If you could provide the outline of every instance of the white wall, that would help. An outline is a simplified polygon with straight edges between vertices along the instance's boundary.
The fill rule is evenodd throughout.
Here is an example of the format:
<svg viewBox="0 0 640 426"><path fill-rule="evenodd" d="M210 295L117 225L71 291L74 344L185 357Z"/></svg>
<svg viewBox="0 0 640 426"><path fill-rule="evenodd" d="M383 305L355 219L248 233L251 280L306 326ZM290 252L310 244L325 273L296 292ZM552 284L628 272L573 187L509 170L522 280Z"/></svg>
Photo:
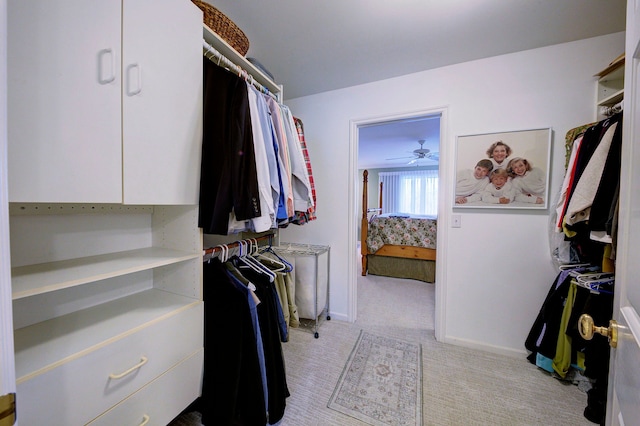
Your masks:
<svg viewBox="0 0 640 426"><path fill-rule="evenodd" d="M291 226L280 233L283 241L303 242L331 245L331 314L336 319L349 319L351 300L350 286L355 278L355 269L349 269L350 239L355 239L355 227L349 224L358 217L348 211L350 192L350 167L354 165L350 122L445 107L447 119L442 141L440 169L442 178L454 177L455 136L548 127L553 129L551 180L552 201L562 181L564 170L564 137L569 129L595 120L596 79L592 76L624 51L624 32L610 35L470 62L287 101L294 114L303 120L318 197L318 220L302 227ZM440 207L439 224L439 238L445 238L446 258L439 258L437 290L439 302L440 340L502 352L524 352L523 342L557 273L550 258L548 239L549 211L456 210L462 220L462 228L450 229L451 203ZM453 186L450 181L440 185L446 200L453 200Z"/></svg>

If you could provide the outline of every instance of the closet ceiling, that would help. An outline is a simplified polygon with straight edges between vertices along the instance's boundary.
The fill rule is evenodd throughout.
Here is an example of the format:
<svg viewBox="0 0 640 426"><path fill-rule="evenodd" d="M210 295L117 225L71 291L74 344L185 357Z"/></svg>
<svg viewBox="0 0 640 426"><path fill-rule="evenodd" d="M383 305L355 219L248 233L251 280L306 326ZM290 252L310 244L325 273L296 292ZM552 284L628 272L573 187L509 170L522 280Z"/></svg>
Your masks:
<svg viewBox="0 0 640 426"><path fill-rule="evenodd" d="M319 0L206 0L228 16L245 32L250 42L248 57L256 58L274 77L276 82L284 85L285 100L366 83L453 64L623 31L625 26L626 0ZM384 143L377 141L384 149L392 147L394 153L380 152L379 159L395 157L418 148L417 139L435 140L428 135L417 138L408 132ZM435 151L439 148L425 142L425 147Z"/></svg>
<svg viewBox="0 0 640 426"><path fill-rule="evenodd" d="M227 15L245 32L250 42L248 57L255 57L274 75L276 82L283 84L285 99L290 99L482 58L588 38L625 30L626 0L324 0L205 0Z"/></svg>

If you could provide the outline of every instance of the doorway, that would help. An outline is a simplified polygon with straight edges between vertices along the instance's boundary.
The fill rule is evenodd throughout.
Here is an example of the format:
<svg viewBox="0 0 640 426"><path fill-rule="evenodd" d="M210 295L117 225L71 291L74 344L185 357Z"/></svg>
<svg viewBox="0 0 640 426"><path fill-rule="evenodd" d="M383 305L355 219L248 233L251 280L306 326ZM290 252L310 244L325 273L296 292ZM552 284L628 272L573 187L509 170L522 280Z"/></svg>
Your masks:
<svg viewBox="0 0 640 426"><path fill-rule="evenodd" d="M436 338L444 333L443 304L446 285L442 266L445 255L443 242L445 237L441 231L441 217L446 221L444 208L448 186L442 184L448 169L446 165L448 160L446 141L446 127L447 112L446 108L433 109L351 121L350 150L351 155L350 172L350 234L349 249L352 254L356 253L358 243L362 208L362 169L388 169L414 167L426 167L437 168L439 177L438 192L438 217L436 273L436 283L435 324ZM357 279L361 272L356 256L349 256L349 315L353 322L357 316ZM377 179L375 184L369 179L369 188L376 187ZM380 153L376 156L372 154L374 150ZM433 154L426 156L426 150Z"/></svg>

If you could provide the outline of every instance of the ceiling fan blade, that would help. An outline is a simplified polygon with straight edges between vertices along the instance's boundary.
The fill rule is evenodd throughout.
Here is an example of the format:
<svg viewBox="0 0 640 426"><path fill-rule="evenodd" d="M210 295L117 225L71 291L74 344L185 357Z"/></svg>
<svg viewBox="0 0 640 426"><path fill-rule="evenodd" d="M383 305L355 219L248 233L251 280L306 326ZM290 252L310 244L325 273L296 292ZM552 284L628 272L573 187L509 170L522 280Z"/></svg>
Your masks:
<svg viewBox="0 0 640 426"><path fill-rule="evenodd" d="M426 155L426 159L427 158L434 161L439 161L439 152L435 151L437 152L433 152Z"/></svg>
<svg viewBox="0 0 640 426"><path fill-rule="evenodd" d="M395 160L404 159L413 158L416 156L406 156L404 157L387 158L384 160Z"/></svg>

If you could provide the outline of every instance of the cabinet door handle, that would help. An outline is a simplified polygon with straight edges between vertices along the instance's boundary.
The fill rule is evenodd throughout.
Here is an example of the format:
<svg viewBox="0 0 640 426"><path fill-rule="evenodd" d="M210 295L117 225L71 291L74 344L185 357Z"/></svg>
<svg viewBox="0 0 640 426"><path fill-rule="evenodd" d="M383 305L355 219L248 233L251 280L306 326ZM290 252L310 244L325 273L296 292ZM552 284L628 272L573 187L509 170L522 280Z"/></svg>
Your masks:
<svg viewBox="0 0 640 426"><path fill-rule="evenodd" d="M115 68L115 60L112 48L106 48L98 51L98 70L99 68L98 77L99 83L104 85L110 83L114 81L116 77ZM105 62L108 55L109 59L109 65L105 67ZM105 68L108 69L109 74L105 76Z"/></svg>
<svg viewBox="0 0 640 426"><path fill-rule="evenodd" d="M127 68L127 96L134 96L138 94L142 91L142 73L141 66L137 63L133 63L135 64L130 64ZM134 69L138 70L137 71L137 76L136 81L137 85L135 90L132 90L132 78L131 74Z"/></svg>
<svg viewBox="0 0 640 426"><path fill-rule="evenodd" d="M117 374L111 373L109 376L110 379L118 379L122 378L136 370L140 368L145 364L147 363L148 359L144 356L142 356L140 362L127 370L121 373Z"/></svg>
<svg viewBox="0 0 640 426"><path fill-rule="evenodd" d="M142 424L141 422L139 426L143 426L147 425L150 419L151 418L147 415L145 414L143 415L143 419Z"/></svg>

